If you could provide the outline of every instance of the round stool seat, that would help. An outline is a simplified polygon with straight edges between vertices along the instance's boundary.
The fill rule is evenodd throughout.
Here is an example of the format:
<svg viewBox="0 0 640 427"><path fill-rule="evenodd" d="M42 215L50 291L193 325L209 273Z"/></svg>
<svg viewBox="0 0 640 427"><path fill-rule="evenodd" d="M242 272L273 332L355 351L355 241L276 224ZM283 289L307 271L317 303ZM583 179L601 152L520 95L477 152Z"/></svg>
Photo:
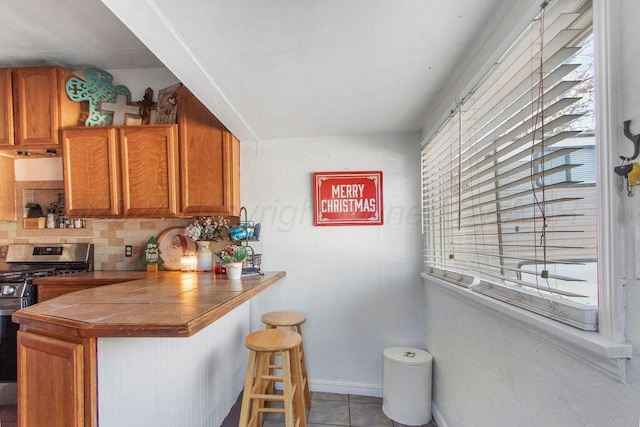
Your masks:
<svg viewBox="0 0 640 427"><path fill-rule="evenodd" d="M266 329L253 332L245 337L245 345L252 350L262 352L273 352L292 349L298 347L302 341L301 335L291 330L283 329Z"/></svg>
<svg viewBox="0 0 640 427"><path fill-rule="evenodd" d="M261 321L265 324L273 327L284 326L297 326L302 324L306 322L306 316L302 314L297 312L285 311L279 311L277 312L272 312L266 313L261 317Z"/></svg>

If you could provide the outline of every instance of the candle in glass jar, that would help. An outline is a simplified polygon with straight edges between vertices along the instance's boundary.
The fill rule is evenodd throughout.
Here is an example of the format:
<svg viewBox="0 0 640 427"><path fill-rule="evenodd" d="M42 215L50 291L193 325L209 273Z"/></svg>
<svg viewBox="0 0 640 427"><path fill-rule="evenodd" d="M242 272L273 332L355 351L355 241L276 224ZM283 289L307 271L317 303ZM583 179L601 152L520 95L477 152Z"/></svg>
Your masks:
<svg viewBox="0 0 640 427"><path fill-rule="evenodd" d="M192 255L185 255L181 256L181 271L190 272L195 270L196 266L196 258Z"/></svg>

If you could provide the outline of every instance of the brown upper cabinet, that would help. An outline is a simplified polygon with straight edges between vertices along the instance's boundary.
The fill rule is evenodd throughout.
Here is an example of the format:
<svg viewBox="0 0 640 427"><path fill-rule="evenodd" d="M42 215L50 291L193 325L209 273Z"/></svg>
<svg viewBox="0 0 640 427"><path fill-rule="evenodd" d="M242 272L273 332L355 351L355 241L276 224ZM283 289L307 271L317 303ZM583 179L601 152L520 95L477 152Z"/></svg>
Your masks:
<svg viewBox="0 0 640 427"><path fill-rule="evenodd" d="M110 217L122 215L133 217L173 217L177 215L177 199L178 179L177 172L178 154L176 125L149 125L147 126L93 127L74 128L62 130L63 160L66 211L70 217Z"/></svg>
<svg viewBox="0 0 640 427"><path fill-rule="evenodd" d="M121 177L116 128L111 127L85 127L64 130L60 133L64 155L63 162L66 213L73 217L81 217L96 216L109 217L119 215L121 211L122 199L120 185Z"/></svg>
<svg viewBox="0 0 640 427"><path fill-rule="evenodd" d="M14 159L0 155L0 183L2 183L0 186L0 220L14 221L16 220L15 199L15 188Z"/></svg>
<svg viewBox="0 0 640 427"><path fill-rule="evenodd" d="M0 69L0 147L9 147L13 146L14 137L13 124L13 103L12 86L11 69Z"/></svg>
<svg viewBox="0 0 640 427"><path fill-rule="evenodd" d="M177 116L179 128L181 191L181 216L218 215L238 215L240 207L239 173L240 165L239 141L186 87L182 86L178 90L178 107Z"/></svg>
<svg viewBox="0 0 640 427"><path fill-rule="evenodd" d="M177 125L157 125L72 128L61 130L67 215L73 217L165 217L211 215L237 215L239 211L239 141L185 87L179 87L178 96Z"/></svg>
<svg viewBox="0 0 640 427"><path fill-rule="evenodd" d="M145 217L169 217L177 215L177 194L178 182L177 167L178 153L176 125L156 125L154 126L127 126L118 128L122 177L123 205L123 212L124 216Z"/></svg>
<svg viewBox="0 0 640 427"><path fill-rule="evenodd" d="M77 126L81 109L81 104L70 100L66 94L65 85L68 78L73 76L73 73L56 66L4 69L0 70L0 148L26 149L31 148L57 148L59 144L58 131L61 127Z"/></svg>

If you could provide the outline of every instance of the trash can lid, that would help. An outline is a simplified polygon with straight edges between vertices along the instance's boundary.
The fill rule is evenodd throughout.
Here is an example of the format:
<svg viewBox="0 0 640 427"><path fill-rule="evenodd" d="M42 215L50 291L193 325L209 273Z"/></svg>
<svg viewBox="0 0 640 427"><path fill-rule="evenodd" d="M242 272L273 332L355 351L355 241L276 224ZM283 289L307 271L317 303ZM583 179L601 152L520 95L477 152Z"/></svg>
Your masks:
<svg viewBox="0 0 640 427"><path fill-rule="evenodd" d="M384 350L383 355L385 359L407 365L423 365L431 363L433 359L432 355L424 350L410 347L392 347Z"/></svg>

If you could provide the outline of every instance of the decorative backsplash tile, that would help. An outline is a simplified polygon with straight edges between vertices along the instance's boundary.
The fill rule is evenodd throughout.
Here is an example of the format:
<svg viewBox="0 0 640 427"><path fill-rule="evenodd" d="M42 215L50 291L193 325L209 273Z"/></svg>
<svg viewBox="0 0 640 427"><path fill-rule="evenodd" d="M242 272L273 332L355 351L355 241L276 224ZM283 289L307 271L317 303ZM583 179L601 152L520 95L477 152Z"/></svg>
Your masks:
<svg viewBox="0 0 640 427"><path fill-rule="evenodd" d="M17 181L15 185L17 221L0 221L0 269L7 269L2 254L2 248L12 243L40 243L44 244L69 243L95 243L95 270L145 270L146 266L141 263L143 248L149 238L153 236L157 237L166 229L172 227L187 227L192 218L175 218L167 219L145 218L97 219L89 218L85 219L85 228L33 228L24 228L23 219L26 214L25 203L39 203L44 208L53 203L63 203L64 181ZM132 245L133 257L125 257L125 245ZM225 241L212 245L212 250L218 250L225 246Z"/></svg>
<svg viewBox="0 0 640 427"><path fill-rule="evenodd" d="M18 230L21 221L0 221L0 248L12 243L28 242L33 243L67 243L85 242L94 243L95 249L95 270L143 270L147 268L141 263L142 249L147 240L152 236L157 237L166 228L179 226L184 228L189 223L187 218L181 219L87 219L86 229L40 229ZM133 245L133 257L124 257L125 245ZM1 257L0 263L4 261Z"/></svg>

